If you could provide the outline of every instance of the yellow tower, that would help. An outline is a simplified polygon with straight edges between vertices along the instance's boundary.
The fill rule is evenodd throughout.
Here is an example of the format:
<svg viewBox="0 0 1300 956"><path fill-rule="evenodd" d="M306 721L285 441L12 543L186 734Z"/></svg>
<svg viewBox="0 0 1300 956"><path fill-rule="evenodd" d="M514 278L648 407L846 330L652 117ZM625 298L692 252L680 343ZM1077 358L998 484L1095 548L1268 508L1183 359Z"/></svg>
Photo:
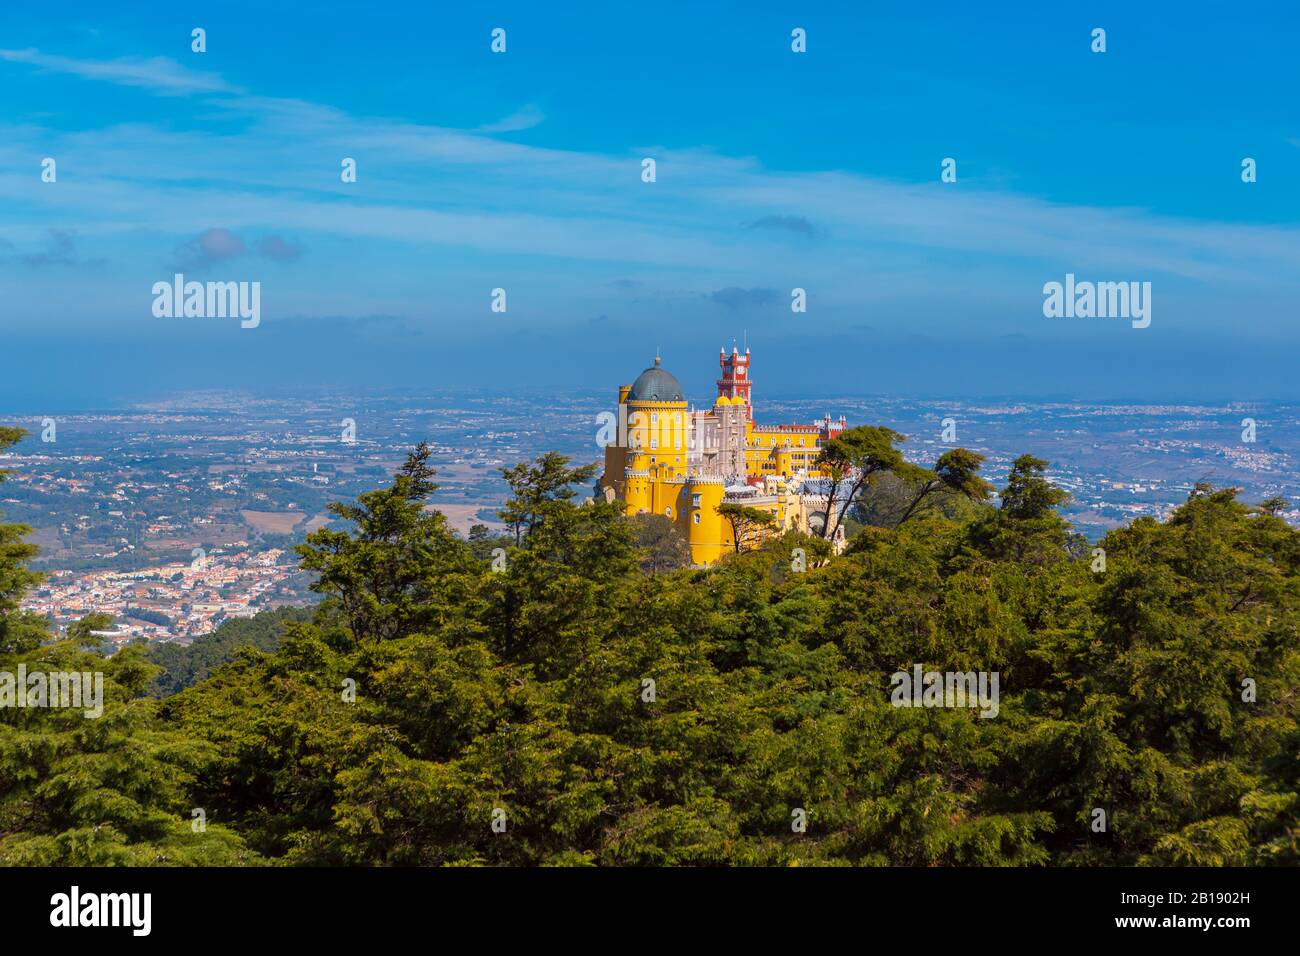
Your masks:
<svg viewBox="0 0 1300 956"><path fill-rule="evenodd" d="M662 514L675 521L679 519L681 482L687 472L689 413L680 382L662 367L657 355L654 365L641 373L632 385L619 387L620 411L619 434L617 440L606 448L605 488L613 488L615 496L623 500L629 515L644 512Z"/></svg>
<svg viewBox="0 0 1300 956"><path fill-rule="evenodd" d="M693 476L686 479L682 487L680 516L677 520L678 527L689 544L694 564L705 565L714 563L725 553L735 548L731 525L718 512L718 506L723 502L725 483L724 478L711 476Z"/></svg>

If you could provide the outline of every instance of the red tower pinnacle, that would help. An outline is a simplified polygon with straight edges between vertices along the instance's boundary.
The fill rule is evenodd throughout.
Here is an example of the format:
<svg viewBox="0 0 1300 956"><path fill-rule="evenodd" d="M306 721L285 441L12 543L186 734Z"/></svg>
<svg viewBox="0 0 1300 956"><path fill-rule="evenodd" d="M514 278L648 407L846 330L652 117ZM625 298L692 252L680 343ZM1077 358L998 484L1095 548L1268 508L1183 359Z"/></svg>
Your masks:
<svg viewBox="0 0 1300 956"><path fill-rule="evenodd" d="M718 396L730 398L740 397L744 399L747 418L753 420L750 392L752 382L749 375L750 355L747 347L743 357L733 345L733 351L729 357L724 349L720 349L719 365L722 370L722 376L717 382Z"/></svg>

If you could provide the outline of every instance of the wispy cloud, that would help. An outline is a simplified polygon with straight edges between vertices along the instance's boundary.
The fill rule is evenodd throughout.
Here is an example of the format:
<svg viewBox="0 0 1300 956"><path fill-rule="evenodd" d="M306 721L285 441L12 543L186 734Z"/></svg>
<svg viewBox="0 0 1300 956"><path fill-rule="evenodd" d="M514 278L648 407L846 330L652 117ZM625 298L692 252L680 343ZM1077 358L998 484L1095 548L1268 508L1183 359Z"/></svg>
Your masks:
<svg viewBox="0 0 1300 956"><path fill-rule="evenodd" d="M545 121L545 114L533 104L529 104L516 111L492 123L479 127L477 131L487 133L515 132L533 128Z"/></svg>
<svg viewBox="0 0 1300 956"><path fill-rule="evenodd" d="M524 145L491 134L533 127L544 118L534 105L474 131L354 115L324 103L256 95L164 59L77 60L21 50L0 52L3 61L194 99L200 108L240 122L185 127L147 123L64 130L0 124L0 198L8 212L0 237L22 245L36 222L77 230L81 240L158 267L179 247L195 262L210 263L254 249L266 259L289 262L309 243L315 269L349 261L364 242L378 267L423 276L435 268L449 285L471 255L545 284L590 288L630 274L643 284L647 303L656 296L729 310L770 307L796 285L817 288L817 301L858 309L886 298L963 296L962 301L1033 303L1043 282L1069 270L1113 280L1169 276L1195 291L1220 286L1206 314L1263 293L1285 302L1300 281L1300 229L1183 219L1142 210L1062 204L1016 193L953 185L904 183L850 172L785 172L766 169L758 160L701 149L593 153ZM33 155L67 156L57 186L19 172ZM338 163L345 155L358 161L358 183L341 183ZM640 182L640 156L657 157L659 182ZM416 307L395 293L380 306L394 312ZM357 298L374 297L369 282L354 279ZM332 290L350 282L336 269L329 275ZM213 221L226 225L198 236L193 230ZM777 235L819 242L773 242Z"/></svg>
<svg viewBox="0 0 1300 956"><path fill-rule="evenodd" d="M240 258L248 253L250 244L227 228L210 228L178 245L175 254L178 268L203 269L225 261ZM302 253L302 246L275 234L262 237L254 244L257 254L266 259L281 262L290 262L298 259Z"/></svg>
<svg viewBox="0 0 1300 956"><path fill-rule="evenodd" d="M38 252L21 255L21 260L29 266L74 265L77 261L76 241L72 232L53 228L47 234L44 250Z"/></svg>
<svg viewBox="0 0 1300 956"><path fill-rule="evenodd" d="M29 64L47 72L76 75L86 79L106 81L122 85L144 88L164 95L184 95L198 93L237 93L241 91L227 83L218 75L190 69L171 59L162 57L145 58L127 57L108 60L91 60L53 55L30 49L0 49L0 60Z"/></svg>
<svg viewBox="0 0 1300 956"><path fill-rule="evenodd" d="M18 264L30 270L44 270L53 267L67 269L85 267L95 268L103 265L108 261L101 257L85 257L79 249L76 232L70 229L52 228L43 231L37 242L16 244L0 238L0 251L7 253L0 257L0 263ZM24 247L32 250L24 252L10 252ZM67 274L60 273L62 279Z"/></svg>
<svg viewBox="0 0 1300 956"><path fill-rule="evenodd" d="M176 253L181 268L201 268L241 256L246 252L246 245L243 240L226 228L210 228L184 243L177 248Z"/></svg>
<svg viewBox="0 0 1300 956"><path fill-rule="evenodd" d="M276 234L262 238L258 245L259 253L267 259L284 262L296 260L301 256L302 250L301 246L287 241Z"/></svg>
<svg viewBox="0 0 1300 956"><path fill-rule="evenodd" d="M770 215L759 218L748 224L746 228L750 229L765 230L792 233L803 237L810 238L816 234L816 229L810 221L803 216L781 215Z"/></svg>
<svg viewBox="0 0 1300 956"><path fill-rule="evenodd" d="M772 305L780 300L780 291L769 288L748 288L729 287L712 292L709 296L711 301L728 309L740 311L745 310L761 309Z"/></svg>

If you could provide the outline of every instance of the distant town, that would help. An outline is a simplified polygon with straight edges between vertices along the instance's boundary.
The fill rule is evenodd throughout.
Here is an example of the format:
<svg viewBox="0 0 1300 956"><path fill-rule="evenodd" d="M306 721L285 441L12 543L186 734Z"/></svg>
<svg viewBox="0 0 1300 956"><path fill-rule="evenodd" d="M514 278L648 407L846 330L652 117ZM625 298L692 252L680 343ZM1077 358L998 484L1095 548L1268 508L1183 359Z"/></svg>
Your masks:
<svg viewBox="0 0 1300 956"><path fill-rule="evenodd" d="M191 564L176 562L138 570L75 572L66 570L50 572L44 585L34 589L23 608L45 616L61 629L88 614L101 611L114 617L116 624L103 635L119 646L140 637L151 641L189 640L212 631L226 618L251 617L259 611L286 604L302 603L302 594L290 587L290 580L298 573L293 563L282 563L286 553L279 549L223 553L219 548L216 554L195 559Z"/></svg>
<svg viewBox="0 0 1300 956"><path fill-rule="evenodd" d="M611 410L609 388L569 394L501 395L468 392L354 397L335 395L268 397L221 393L179 395L164 403L69 415L0 412L0 418L32 433L0 461L9 474L0 488L0 510L7 520L29 524L41 552L33 566L47 577L23 605L61 628L93 611L113 615L112 640L191 641L231 618L313 601L310 576L299 570L293 549L310 531L336 522L327 505L385 484L410 448L421 440L430 442L440 485L434 504L463 537L476 525L499 530L498 510L507 491L498 469L553 449L584 463L600 460L598 414ZM1300 523L1300 407L1284 405L1138 405L1055 402L971 402L850 396L774 399L758 393L754 407L765 419L812 422L829 406L846 415L849 424L885 424L908 435L907 458L927 464L954 443L987 455L985 475L999 484L1017 455L1028 452L1052 462L1052 479L1073 495L1065 514L1089 540L1143 515L1161 519L1201 481L1238 487L1249 503L1280 495L1292 502L1287 519ZM710 401L705 385L687 399Z"/></svg>

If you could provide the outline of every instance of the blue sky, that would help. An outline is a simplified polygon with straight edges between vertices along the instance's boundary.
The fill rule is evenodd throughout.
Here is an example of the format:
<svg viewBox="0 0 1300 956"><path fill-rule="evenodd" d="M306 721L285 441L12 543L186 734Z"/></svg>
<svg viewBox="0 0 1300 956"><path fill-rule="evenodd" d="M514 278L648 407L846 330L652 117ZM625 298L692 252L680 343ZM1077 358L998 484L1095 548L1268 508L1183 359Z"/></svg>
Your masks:
<svg viewBox="0 0 1300 956"><path fill-rule="evenodd" d="M10 4L0 14L0 334L8 354L0 402L13 409L134 397L175 388L461 384L602 387L629 380L658 349L694 394L708 397L717 347L748 335L759 393L875 393L1223 399L1294 398L1300 258L1300 121L1294 51L1300 24L1296 4L1121 3L897 4L475 4L471 10L424 3L314 4L311 16L264 3L170 4L160 12L72 2L49 12ZM263 324L153 317L151 287L179 270L192 279L261 282ZM1044 318L1042 286L1069 273L1100 281L1151 281L1153 322ZM790 312L791 288L807 289L808 313ZM340 182L341 158L357 159L358 182ZM790 52L792 28L807 29L808 53ZM942 158L957 159L958 182L940 183ZM1240 161L1257 160L1259 182L1241 183ZM492 28L507 30L507 53L490 53ZM207 53L190 52L192 28L207 30ZM488 309L495 287L507 289L508 313ZM41 182L40 161L56 158L58 182ZM1107 52L1090 52L1092 28L1107 30ZM640 181L642 158L657 160L657 182Z"/></svg>

